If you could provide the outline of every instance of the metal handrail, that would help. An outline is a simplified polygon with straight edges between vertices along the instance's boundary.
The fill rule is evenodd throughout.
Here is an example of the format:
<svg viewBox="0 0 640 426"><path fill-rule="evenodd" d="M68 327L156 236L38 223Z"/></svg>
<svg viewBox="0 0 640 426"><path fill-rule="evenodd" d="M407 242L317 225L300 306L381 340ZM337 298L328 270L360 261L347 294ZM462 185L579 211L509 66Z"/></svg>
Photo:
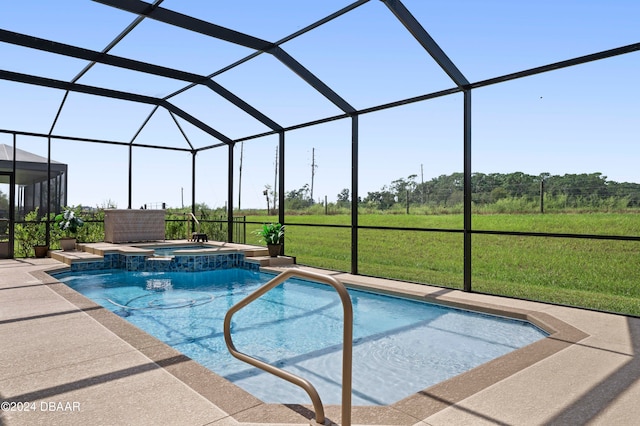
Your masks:
<svg viewBox="0 0 640 426"><path fill-rule="evenodd" d="M342 424L346 426L351 424L352 363L353 323L353 310L351 300L346 288L339 280L334 277L313 272L295 269L288 269L277 276L230 308L224 318L224 336L227 347L231 355L241 360L290 382L304 389L311 399L316 413L316 423L324 424L325 419L323 406L317 391L309 381L238 351L232 341L230 329L232 316L238 311L291 277L299 277L321 282L331 285L338 293L342 302L344 314L343 337L342 394Z"/></svg>
<svg viewBox="0 0 640 426"><path fill-rule="evenodd" d="M197 232L200 233L200 223L196 217L192 212L188 212L189 215L197 225Z"/></svg>

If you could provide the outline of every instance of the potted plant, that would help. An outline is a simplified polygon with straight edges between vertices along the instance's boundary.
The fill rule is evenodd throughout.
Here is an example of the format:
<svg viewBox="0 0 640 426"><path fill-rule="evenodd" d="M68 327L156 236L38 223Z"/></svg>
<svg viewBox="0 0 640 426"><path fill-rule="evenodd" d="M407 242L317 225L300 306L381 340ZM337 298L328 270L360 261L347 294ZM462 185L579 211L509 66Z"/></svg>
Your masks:
<svg viewBox="0 0 640 426"><path fill-rule="evenodd" d="M84 221L79 217L76 214L71 208L67 208L63 213L56 215L54 219L58 227L66 236L60 239L60 247L65 251L75 250L76 240L74 234L84 225Z"/></svg>
<svg viewBox="0 0 640 426"><path fill-rule="evenodd" d="M38 244L33 246L35 258L46 258L49 250L49 246L45 244Z"/></svg>
<svg viewBox="0 0 640 426"><path fill-rule="evenodd" d="M260 237L260 242L264 242L266 244L269 251L269 255L272 257L276 257L280 254L281 250L282 243L284 242L284 232L285 226L278 223L272 224L263 224L262 228L258 229L255 233Z"/></svg>

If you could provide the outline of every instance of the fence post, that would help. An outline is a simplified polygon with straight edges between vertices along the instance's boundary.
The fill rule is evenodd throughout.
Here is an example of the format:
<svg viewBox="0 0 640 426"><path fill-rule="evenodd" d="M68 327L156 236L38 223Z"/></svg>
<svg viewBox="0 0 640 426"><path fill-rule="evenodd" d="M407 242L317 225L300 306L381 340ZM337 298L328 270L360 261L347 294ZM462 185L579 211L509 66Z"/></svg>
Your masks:
<svg viewBox="0 0 640 426"><path fill-rule="evenodd" d="M408 216L409 212L409 203L410 205L409 198L409 190L407 190L406 193L406 213Z"/></svg>

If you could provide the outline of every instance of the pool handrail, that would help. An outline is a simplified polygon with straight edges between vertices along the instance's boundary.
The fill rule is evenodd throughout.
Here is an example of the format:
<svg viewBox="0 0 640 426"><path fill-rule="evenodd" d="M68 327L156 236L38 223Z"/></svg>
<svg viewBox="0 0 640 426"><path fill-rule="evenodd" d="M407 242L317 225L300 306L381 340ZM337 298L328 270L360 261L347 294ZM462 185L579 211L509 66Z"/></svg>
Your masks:
<svg viewBox="0 0 640 426"><path fill-rule="evenodd" d="M192 212L188 212L190 220L192 220L196 223L197 227L197 232L200 233L200 223L196 217Z"/></svg>
<svg viewBox="0 0 640 426"><path fill-rule="evenodd" d="M305 379L252 357L237 350L231 338L231 319L235 313L260 297L289 278L294 277L304 278L328 284L334 288L338 293L342 302L344 314L343 337L342 395L341 425L350 426L351 422L352 365L353 325L353 309L350 297L344 284L335 277L305 270L295 269L287 269L233 306L227 311L224 321L224 336L227 347L232 356L290 382L304 389L311 399L316 415L316 423L324 424L325 419L323 405L317 391L311 383Z"/></svg>

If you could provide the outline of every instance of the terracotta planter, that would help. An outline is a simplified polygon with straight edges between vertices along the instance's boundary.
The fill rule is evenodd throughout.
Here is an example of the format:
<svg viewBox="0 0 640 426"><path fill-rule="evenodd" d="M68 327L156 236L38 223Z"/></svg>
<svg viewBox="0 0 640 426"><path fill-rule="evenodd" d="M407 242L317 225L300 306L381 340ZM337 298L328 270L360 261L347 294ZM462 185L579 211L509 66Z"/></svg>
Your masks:
<svg viewBox="0 0 640 426"><path fill-rule="evenodd" d="M35 246L34 247L34 253L36 258L45 258L47 255L49 248L48 246L44 245L37 245Z"/></svg>
<svg viewBox="0 0 640 426"><path fill-rule="evenodd" d="M267 247L269 252L269 256L272 257L277 257L280 253L281 249L281 245L279 244L268 244Z"/></svg>
<svg viewBox="0 0 640 426"><path fill-rule="evenodd" d="M60 242L61 249L64 251L73 251L75 250L76 242L76 238L70 237L68 238L61 238L59 242Z"/></svg>
<svg viewBox="0 0 640 426"><path fill-rule="evenodd" d="M6 242L0 242L0 258L3 259L8 258L9 256L9 245L8 241Z"/></svg>

